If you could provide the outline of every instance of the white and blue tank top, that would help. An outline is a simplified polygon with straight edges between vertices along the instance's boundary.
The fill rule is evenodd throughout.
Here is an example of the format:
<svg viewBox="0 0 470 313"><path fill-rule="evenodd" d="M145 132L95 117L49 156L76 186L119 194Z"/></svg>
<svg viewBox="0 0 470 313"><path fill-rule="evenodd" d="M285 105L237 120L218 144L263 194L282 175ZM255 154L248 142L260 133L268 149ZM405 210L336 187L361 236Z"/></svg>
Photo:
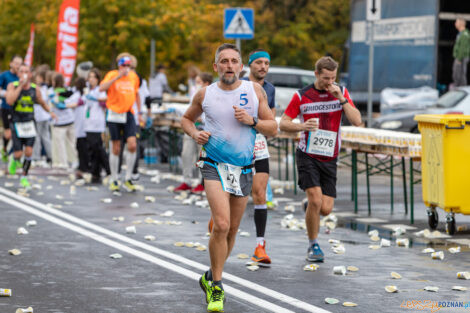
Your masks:
<svg viewBox="0 0 470 313"><path fill-rule="evenodd" d="M212 84L206 88L204 99L202 103L202 108L205 114L205 123L204 130L211 133L209 140L204 146L207 156L213 160L220 163L227 163L238 166L246 166L251 164L254 159L253 154L256 135L255 129L248 125L242 123L235 119L233 105L245 109L252 117L258 117L259 100L254 89L252 81L241 81L241 85L234 90L223 90L217 86L217 82Z"/></svg>

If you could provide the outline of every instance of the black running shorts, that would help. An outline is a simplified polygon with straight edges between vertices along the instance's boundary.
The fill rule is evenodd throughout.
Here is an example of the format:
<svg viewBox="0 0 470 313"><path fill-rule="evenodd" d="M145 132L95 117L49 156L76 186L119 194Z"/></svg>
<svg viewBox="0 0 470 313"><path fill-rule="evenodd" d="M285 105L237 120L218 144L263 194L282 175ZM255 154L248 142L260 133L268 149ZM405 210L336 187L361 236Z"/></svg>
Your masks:
<svg viewBox="0 0 470 313"><path fill-rule="evenodd" d="M313 187L321 187L323 195L325 195L336 198L337 163L337 158L331 161L323 162L311 157L298 149L296 151L296 158L298 174L298 184L301 189L305 191L307 189Z"/></svg>
<svg viewBox="0 0 470 313"><path fill-rule="evenodd" d="M35 141L35 137L27 138L20 138L18 137L15 129L13 128L11 133L12 135L11 140L12 138L12 148L14 152L17 151L23 151L23 147L33 147Z"/></svg>
<svg viewBox="0 0 470 313"><path fill-rule="evenodd" d="M109 128L110 137L112 141L120 140L124 139L125 140L130 137L135 137L136 135L137 128L133 114L131 112L127 112L127 114L126 123L107 122L108 130Z"/></svg>
<svg viewBox="0 0 470 313"><path fill-rule="evenodd" d="M255 161L254 165L255 171L255 173L265 173L269 174L269 158L265 158L267 159L263 159Z"/></svg>

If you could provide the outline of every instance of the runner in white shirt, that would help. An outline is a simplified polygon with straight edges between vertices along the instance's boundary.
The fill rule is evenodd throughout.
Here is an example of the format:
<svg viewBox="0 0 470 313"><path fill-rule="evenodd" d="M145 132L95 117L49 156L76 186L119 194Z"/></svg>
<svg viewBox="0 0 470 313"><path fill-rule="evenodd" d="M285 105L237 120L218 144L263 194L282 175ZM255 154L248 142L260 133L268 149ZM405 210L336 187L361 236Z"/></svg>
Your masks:
<svg viewBox="0 0 470 313"><path fill-rule="evenodd" d="M204 180L204 184L214 223L209 243L209 249L211 264L211 269L200 277L200 285L205 293L209 312L222 312L225 298L222 283L222 275L224 264L233 247L240 222L244 212L251 190L253 158L256 131L268 136L275 136L277 129L277 125L267 103L267 95L259 84L239 80L239 75L243 67L239 50L233 44L223 44L217 50L213 67L220 77L220 81L202 89L196 93L191 104L182 119L182 125L185 132L189 135L199 144L204 145L199 164ZM198 130L195 125L196 120L205 112L205 123L204 130Z"/></svg>
<svg viewBox="0 0 470 313"><path fill-rule="evenodd" d="M74 93L64 88L64 78L62 74L56 73L52 80L53 87L49 88L49 92L48 96L52 111L57 117L57 118L53 120L52 133L52 161L54 167L69 168L69 165L74 165L77 161L77 155L75 147L76 141L74 125L75 116L71 104L76 103L75 99L71 101L67 99Z"/></svg>

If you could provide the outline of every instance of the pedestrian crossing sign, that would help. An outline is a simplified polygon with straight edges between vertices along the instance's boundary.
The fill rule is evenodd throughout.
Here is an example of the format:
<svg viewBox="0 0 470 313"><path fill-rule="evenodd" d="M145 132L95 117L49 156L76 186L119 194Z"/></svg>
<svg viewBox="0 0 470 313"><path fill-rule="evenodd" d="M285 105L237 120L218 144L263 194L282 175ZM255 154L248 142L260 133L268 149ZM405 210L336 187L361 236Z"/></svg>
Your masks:
<svg viewBox="0 0 470 313"><path fill-rule="evenodd" d="M254 38L254 10L250 8L228 8L224 10L224 37L228 39L250 39Z"/></svg>

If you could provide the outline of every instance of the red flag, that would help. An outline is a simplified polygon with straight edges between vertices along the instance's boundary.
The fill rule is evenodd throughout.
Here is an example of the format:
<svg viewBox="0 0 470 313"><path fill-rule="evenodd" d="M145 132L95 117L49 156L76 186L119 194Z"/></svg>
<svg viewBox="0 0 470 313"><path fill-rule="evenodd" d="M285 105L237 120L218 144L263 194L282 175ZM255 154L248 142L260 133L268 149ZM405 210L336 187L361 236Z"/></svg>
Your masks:
<svg viewBox="0 0 470 313"><path fill-rule="evenodd" d="M23 62L29 66L31 66L33 62L33 58L34 42L35 33L34 24L31 24L30 37L29 45L28 48L27 53Z"/></svg>
<svg viewBox="0 0 470 313"><path fill-rule="evenodd" d="M77 52L79 18L79 12L80 0L63 0L60 10L58 22L57 42L56 51L56 71L62 73L64 76L66 85L69 85L72 78L75 67Z"/></svg>

